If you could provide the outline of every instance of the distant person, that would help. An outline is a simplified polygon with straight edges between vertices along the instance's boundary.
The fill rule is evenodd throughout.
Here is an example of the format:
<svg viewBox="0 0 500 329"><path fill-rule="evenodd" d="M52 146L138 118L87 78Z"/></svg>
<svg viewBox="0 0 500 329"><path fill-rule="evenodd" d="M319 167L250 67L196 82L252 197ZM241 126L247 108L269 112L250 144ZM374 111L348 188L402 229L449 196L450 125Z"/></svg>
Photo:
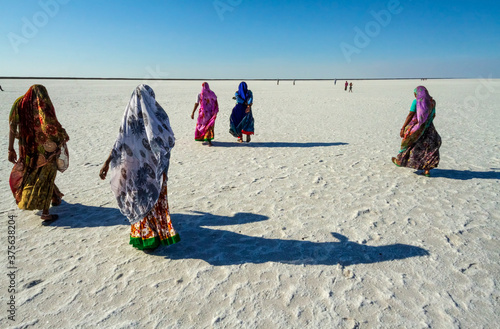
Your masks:
<svg viewBox="0 0 500 329"><path fill-rule="evenodd" d="M349 85L349 92L352 92L352 85L353 87L352 81Z"/></svg>
<svg viewBox="0 0 500 329"><path fill-rule="evenodd" d="M0 84L0 91L4 91L1 86Z"/></svg>
<svg viewBox="0 0 500 329"><path fill-rule="evenodd" d="M140 84L134 91L126 108L117 139L109 156L98 174L103 181L111 168L110 185L122 214L127 217L131 225L130 238L130 244L140 250L153 250L162 245L169 245L179 242L180 238L172 226L169 210L167 194L167 177L171 152L175 144L174 134L171 128L168 115L155 99L154 91L148 85Z"/></svg>
<svg viewBox="0 0 500 329"><path fill-rule="evenodd" d="M334 80L334 85L336 85L337 79Z"/></svg>
<svg viewBox="0 0 500 329"><path fill-rule="evenodd" d="M246 136L246 142L250 142L251 138L250 135L254 135L254 120L252 112L253 99L253 95L252 91L248 89L246 82L241 82L239 86L238 90L233 98L237 103L233 109L230 119L230 132L237 140L240 144L242 141L242 135L245 134Z"/></svg>
<svg viewBox="0 0 500 329"><path fill-rule="evenodd" d="M216 118L219 111L217 97L213 91L209 87L208 83L204 82L202 85L202 91L198 94L196 103L194 104L194 108L190 118L194 119L194 114L200 104L199 113L195 130L195 141L207 141L209 146L213 146L211 141L214 139L214 127Z"/></svg>
<svg viewBox="0 0 500 329"><path fill-rule="evenodd" d="M293 80L293 85L295 85L295 80Z"/></svg>
<svg viewBox="0 0 500 329"><path fill-rule="evenodd" d="M347 80L345 83L345 90L346 92L349 84Z"/></svg>
<svg viewBox="0 0 500 329"><path fill-rule="evenodd" d="M277 85L279 85L279 78L277 81Z"/></svg>
<svg viewBox="0 0 500 329"><path fill-rule="evenodd" d="M69 140L69 136L59 122L56 116L55 110L45 87L41 85L32 85L25 95L18 98L13 105L9 117L9 124L10 128L8 150L8 160L15 164L10 176L9 183L19 209L30 210L42 210L41 218L46 224L58 219L58 215L49 213L49 205L56 206L61 204L63 195L55 184L57 171L64 172L69 166L69 156L66 144ZM19 139L19 159L13 146L15 138Z"/></svg>
<svg viewBox="0 0 500 329"><path fill-rule="evenodd" d="M434 126L433 122L435 115L435 109L436 103L430 95L425 87L419 86L414 91L415 99L411 105L410 112L407 117L400 132L400 137L403 138L398 156L392 158L392 162L398 166L413 168L417 170L423 170L424 176L430 176L430 170L437 167L440 159L439 150L441 143L441 139Z"/></svg>

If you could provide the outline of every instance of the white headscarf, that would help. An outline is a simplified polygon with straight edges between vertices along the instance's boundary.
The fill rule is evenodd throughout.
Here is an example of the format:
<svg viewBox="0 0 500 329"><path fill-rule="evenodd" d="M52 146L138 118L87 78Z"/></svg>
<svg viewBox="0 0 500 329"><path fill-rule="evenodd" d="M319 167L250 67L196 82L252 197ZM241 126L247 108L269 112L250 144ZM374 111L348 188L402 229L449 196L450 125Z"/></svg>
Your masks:
<svg viewBox="0 0 500 329"><path fill-rule="evenodd" d="M168 116L161 106L156 102L154 92L151 87L141 84L135 89L125 110L120 131L111 153L110 180L111 188L117 200L121 213L127 217L131 224L138 222L152 209L158 200L162 185L162 175L167 173L169 165L170 152L176 142L170 125Z"/></svg>

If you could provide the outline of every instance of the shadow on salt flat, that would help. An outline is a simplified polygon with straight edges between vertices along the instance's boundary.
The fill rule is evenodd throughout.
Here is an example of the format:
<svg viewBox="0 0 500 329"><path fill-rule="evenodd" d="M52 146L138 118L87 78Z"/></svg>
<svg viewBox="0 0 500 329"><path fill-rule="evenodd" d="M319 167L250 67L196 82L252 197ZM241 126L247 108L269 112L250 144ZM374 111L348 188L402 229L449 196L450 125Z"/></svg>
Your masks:
<svg viewBox="0 0 500 329"><path fill-rule="evenodd" d="M500 179L500 171L474 171L464 170L442 169L436 168L431 171L431 177L438 177L452 179L460 180L481 179Z"/></svg>
<svg viewBox="0 0 500 329"><path fill-rule="evenodd" d="M330 233L338 241L326 242L314 242L302 240L292 240L274 239L250 236L228 231L208 228L203 226L215 226L240 225L265 221L268 217L250 213L238 213L231 217L213 215L208 213L197 212L193 214L172 214L172 220L182 239L180 243L158 249L152 255L165 257L169 259L201 259L214 266L234 265L248 263L259 263L274 262L287 264L322 265L334 265L339 264L345 266L357 264L368 264L429 255L428 251L419 247L401 244L396 244L381 246L370 246L349 241L347 237L337 233Z"/></svg>
<svg viewBox="0 0 500 329"><path fill-rule="evenodd" d="M223 142L213 141L213 147L239 147L244 146L258 148L302 148L321 147L340 146L344 145L348 145L348 143L338 142L325 143L319 142L306 142L302 143L298 142L253 142L247 143L227 142Z"/></svg>
<svg viewBox="0 0 500 329"><path fill-rule="evenodd" d="M91 206L79 204L80 203L72 204L68 203L63 200L62 204L57 207L51 207L50 212L59 215L59 219L51 223L50 226L55 227L77 228L88 227L101 227L123 225L130 225L126 217L121 214L117 207L111 208Z"/></svg>

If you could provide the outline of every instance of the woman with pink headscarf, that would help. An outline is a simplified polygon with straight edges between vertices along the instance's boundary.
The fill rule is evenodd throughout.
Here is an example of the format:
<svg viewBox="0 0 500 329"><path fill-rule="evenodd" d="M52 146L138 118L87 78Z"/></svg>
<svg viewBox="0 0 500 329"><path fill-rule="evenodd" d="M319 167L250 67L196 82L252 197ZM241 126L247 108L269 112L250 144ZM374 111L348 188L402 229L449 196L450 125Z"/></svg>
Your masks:
<svg viewBox="0 0 500 329"><path fill-rule="evenodd" d="M400 136L403 138L398 156L392 158L393 163L398 166L407 167L423 171L424 176L430 176L430 170L438 166L440 158L439 153L439 149L441 145L441 138L434 127L433 120L435 116L435 110L436 102L429 94L425 87L419 86L414 91L415 99L410 109L410 111L400 132Z"/></svg>
<svg viewBox="0 0 500 329"><path fill-rule="evenodd" d="M213 91L209 87L208 83L204 82L202 85L202 91L198 94L196 103L194 104L194 108L192 113L191 118L194 119L194 115L199 105L200 109L195 130L195 141L207 141L209 146L213 146L211 141L214 139L214 127L217 114L219 110L218 106L217 97Z"/></svg>

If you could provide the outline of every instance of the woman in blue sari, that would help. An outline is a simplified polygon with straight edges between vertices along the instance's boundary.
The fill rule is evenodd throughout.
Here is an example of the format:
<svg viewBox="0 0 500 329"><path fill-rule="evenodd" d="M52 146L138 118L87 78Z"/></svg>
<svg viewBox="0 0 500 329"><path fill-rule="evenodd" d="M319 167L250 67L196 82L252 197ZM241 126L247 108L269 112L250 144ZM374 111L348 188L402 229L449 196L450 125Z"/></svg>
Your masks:
<svg viewBox="0 0 500 329"><path fill-rule="evenodd" d="M242 135L245 134L246 136L246 142L250 142L251 138L249 136L254 134L254 120L251 109L253 102L253 95L252 91L248 89L246 82L241 82L239 86L238 90L233 98L236 99L237 105L233 108L230 120L230 132L233 136L237 138L239 143L243 142L242 141Z"/></svg>

